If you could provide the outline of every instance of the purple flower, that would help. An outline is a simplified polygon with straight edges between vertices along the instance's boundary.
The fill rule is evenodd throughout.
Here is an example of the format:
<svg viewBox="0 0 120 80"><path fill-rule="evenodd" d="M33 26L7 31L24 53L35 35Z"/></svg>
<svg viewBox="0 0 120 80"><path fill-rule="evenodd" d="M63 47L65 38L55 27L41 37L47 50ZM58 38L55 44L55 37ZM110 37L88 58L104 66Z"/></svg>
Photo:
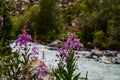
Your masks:
<svg viewBox="0 0 120 80"><path fill-rule="evenodd" d="M77 59L81 58L79 57L81 56L76 56Z"/></svg>
<svg viewBox="0 0 120 80"><path fill-rule="evenodd" d="M3 21L3 17L1 15L0 17L0 21Z"/></svg>
<svg viewBox="0 0 120 80"><path fill-rule="evenodd" d="M7 76L5 75L3 75L2 78L2 80L7 80Z"/></svg>
<svg viewBox="0 0 120 80"><path fill-rule="evenodd" d="M59 55L62 54L62 60L66 60L66 58L68 55L69 50L64 48L60 48L59 50L60 54L58 55L57 53L57 56L61 56Z"/></svg>
<svg viewBox="0 0 120 80"><path fill-rule="evenodd" d="M23 78L23 75L22 74L18 74L17 77L19 79Z"/></svg>
<svg viewBox="0 0 120 80"><path fill-rule="evenodd" d="M61 59L62 57L62 60L66 60L66 57L70 54L68 53L72 50L79 50L80 48L80 44L79 46L80 40L80 39L75 38L75 33L68 33L68 37L66 42L65 45L61 48L59 48L58 52L59 50L60 54L56 54L57 59L62 53Z"/></svg>
<svg viewBox="0 0 120 80"><path fill-rule="evenodd" d="M28 45L31 46L31 44Z"/></svg>
<svg viewBox="0 0 120 80"><path fill-rule="evenodd" d="M13 76L13 71L11 70L9 70L11 76L12 74Z"/></svg>
<svg viewBox="0 0 120 80"><path fill-rule="evenodd" d="M39 67L41 71L46 71L48 69L44 66L46 65L40 65Z"/></svg>
<svg viewBox="0 0 120 80"><path fill-rule="evenodd" d="M59 54L56 54L56 57L59 58Z"/></svg>
<svg viewBox="0 0 120 80"><path fill-rule="evenodd" d="M26 47L25 46L24 51L27 51L28 48Z"/></svg>
<svg viewBox="0 0 120 80"><path fill-rule="evenodd" d="M28 74L25 74L24 77L26 80L30 77L29 76Z"/></svg>
<svg viewBox="0 0 120 80"><path fill-rule="evenodd" d="M46 76L47 68L44 64L40 64L38 68L37 69L37 75L44 77Z"/></svg>
<svg viewBox="0 0 120 80"><path fill-rule="evenodd" d="M31 35L27 34L19 34L17 39L16 42L16 46L21 45L19 46L23 45L26 46L28 41L32 40Z"/></svg>
<svg viewBox="0 0 120 80"><path fill-rule="evenodd" d="M72 34L73 33L70 34L69 32L68 37L68 38L64 46L65 49L70 49L71 48L72 49L79 50L79 49L80 45L79 47L80 39L75 38L75 34L74 33Z"/></svg>
<svg viewBox="0 0 120 80"><path fill-rule="evenodd" d="M32 59L39 58L37 57L39 54L39 48L37 47L32 47L32 49L30 53L30 58Z"/></svg>
<svg viewBox="0 0 120 80"><path fill-rule="evenodd" d="M44 64L40 64L37 70L37 72L43 72L47 70L46 66Z"/></svg>

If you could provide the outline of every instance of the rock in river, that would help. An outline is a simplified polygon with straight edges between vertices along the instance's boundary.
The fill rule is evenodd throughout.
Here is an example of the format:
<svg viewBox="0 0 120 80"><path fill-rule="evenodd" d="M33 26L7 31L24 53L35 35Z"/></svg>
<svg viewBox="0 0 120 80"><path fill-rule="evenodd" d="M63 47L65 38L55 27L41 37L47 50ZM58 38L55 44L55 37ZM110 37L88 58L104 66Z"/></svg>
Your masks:
<svg viewBox="0 0 120 80"><path fill-rule="evenodd" d="M61 47L62 45L62 41L58 40L56 40L54 41L49 44L48 43L48 47Z"/></svg>

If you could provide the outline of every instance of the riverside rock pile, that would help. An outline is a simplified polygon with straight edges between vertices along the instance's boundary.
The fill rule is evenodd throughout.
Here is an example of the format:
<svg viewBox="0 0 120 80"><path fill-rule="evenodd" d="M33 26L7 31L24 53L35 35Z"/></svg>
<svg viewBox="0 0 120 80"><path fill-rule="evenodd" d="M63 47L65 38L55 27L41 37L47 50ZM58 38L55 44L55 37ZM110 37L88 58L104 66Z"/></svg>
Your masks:
<svg viewBox="0 0 120 80"><path fill-rule="evenodd" d="M108 64L120 64L120 52L116 51L111 51L107 50L101 51L97 49L93 49L95 50L91 50L91 52L89 56L86 56L86 58L90 58L95 60L96 61L102 62Z"/></svg>

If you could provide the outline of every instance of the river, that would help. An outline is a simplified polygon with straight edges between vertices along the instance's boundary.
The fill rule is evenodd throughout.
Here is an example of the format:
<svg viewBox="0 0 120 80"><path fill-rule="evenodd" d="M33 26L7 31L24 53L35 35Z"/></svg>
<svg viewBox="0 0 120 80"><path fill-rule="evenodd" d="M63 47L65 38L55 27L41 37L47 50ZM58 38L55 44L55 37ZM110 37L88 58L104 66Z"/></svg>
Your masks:
<svg viewBox="0 0 120 80"><path fill-rule="evenodd" d="M83 76L85 76L87 71L88 71L88 80L120 80L120 65L118 64L109 64L101 63L91 60L93 59L84 58L84 56L80 56L80 57L78 61L78 66L79 70L76 72L81 72L81 76L85 77ZM59 52L58 51L52 50L48 50L46 47L46 46L38 44L32 43L32 46L36 46L39 47L39 56L37 56L41 59L43 55L43 51L45 55L43 56L45 56L44 61L45 63L49 68L50 69L54 67L56 67L57 62L55 62L56 58L55 54ZM81 53L81 52L82 51L78 52Z"/></svg>

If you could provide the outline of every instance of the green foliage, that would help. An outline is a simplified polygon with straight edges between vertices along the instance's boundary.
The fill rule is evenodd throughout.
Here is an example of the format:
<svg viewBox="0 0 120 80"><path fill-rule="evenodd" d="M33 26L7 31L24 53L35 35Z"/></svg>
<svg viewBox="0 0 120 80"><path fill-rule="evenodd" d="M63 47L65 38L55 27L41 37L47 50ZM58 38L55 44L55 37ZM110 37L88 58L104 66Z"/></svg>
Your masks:
<svg viewBox="0 0 120 80"><path fill-rule="evenodd" d="M73 5L68 7L64 14L63 19L66 22L71 22L71 19L75 19L77 18L80 24L78 25L80 26L79 29L80 29L79 36L80 37L82 42L85 43L90 42L94 42L95 38L94 35L96 32L103 31L105 39L106 39L106 42L108 39L108 42L104 44L103 45L104 41L99 43L99 45L100 45L107 48L111 46L108 45L112 43L111 42L116 44L117 43L119 44L120 37L119 39L120 33L119 35L120 27L120 23L119 25L120 17L120 1L118 0L117 1L111 0L79 0ZM116 48L117 50L119 49L117 48ZM112 42L113 41L115 42Z"/></svg>
<svg viewBox="0 0 120 80"><path fill-rule="evenodd" d="M105 48L107 43L105 40L106 40L105 35L103 32L104 31L98 31L94 33L94 38L93 43L94 43L96 47L103 48Z"/></svg>
<svg viewBox="0 0 120 80"><path fill-rule="evenodd" d="M120 42L115 40L112 40L111 42L110 40L108 45L109 47L107 48L115 50L120 50L120 46L119 48L120 44Z"/></svg>
<svg viewBox="0 0 120 80"><path fill-rule="evenodd" d="M62 59L62 54L60 60L58 64L58 68L56 70L55 68L54 75L56 79L57 80L62 80L60 79L65 80L78 80L80 73L79 73L75 76L73 76L73 74L77 68L76 67L76 63L77 59L75 57L74 51L71 50L68 54L69 54L67 58L66 57L67 63L65 64Z"/></svg>
<svg viewBox="0 0 120 80"><path fill-rule="evenodd" d="M74 72L78 69L77 66L76 61L78 60L75 55L74 50L72 50L67 54L69 54L66 59L67 61L65 65L65 61L64 63L62 59L62 54L60 60L58 64L58 68L53 71L54 79L52 80L56 79L54 80L87 80L87 75L85 79L85 77L80 77L80 73L76 74Z"/></svg>
<svg viewBox="0 0 120 80"><path fill-rule="evenodd" d="M11 40L11 34L12 24L9 11L9 6L6 0L0 0L1 4L0 2L1 6L0 4L0 14L3 18L3 26L4 27L0 28L0 44L1 50L0 48L1 51L0 52L2 52L4 53L0 54L1 55L5 55L12 53L11 52L9 44L10 44ZM6 51L8 51L7 54L4 52Z"/></svg>
<svg viewBox="0 0 120 80"><path fill-rule="evenodd" d="M3 58L1 60L2 65L1 66L2 71L0 71L0 76L2 80L3 78L1 77L5 75L6 77L7 75L7 80L13 80L11 79L18 80L24 80L25 79L24 76L25 74L29 74L30 75L30 71L27 64L28 64L29 55L27 53L23 54L20 56L21 55L16 52L12 53L11 55L7 56L6 56ZM31 80L33 77L33 76L29 76L29 79L27 80ZM23 60L20 60L20 57L23 57ZM20 75L22 77L23 75L23 78L20 78Z"/></svg>
<svg viewBox="0 0 120 80"><path fill-rule="evenodd" d="M2 61L3 64L1 68L2 68L3 71L2 71L2 75L7 75L9 77L8 79L16 79L16 80L19 80L17 79L17 74L22 73L20 72L20 67L19 67L20 63L19 61L18 58L20 58L18 57L18 54L15 53L7 57L4 57L4 59ZM10 70L12 70L12 74L10 74ZM13 75L12 75L13 74Z"/></svg>
<svg viewBox="0 0 120 80"><path fill-rule="evenodd" d="M21 28L23 28L24 24L22 23L25 23L25 20L29 20L30 16L29 18L30 14L30 11L26 12L24 15L20 15L13 17L12 18L13 25L14 27L12 29L12 35L14 38L15 40L17 36L17 35L21 33ZM29 29L29 25L31 24L27 24L27 25ZM34 29L31 30L34 31Z"/></svg>
<svg viewBox="0 0 120 80"><path fill-rule="evenodd" d="M81 28L80 31L80 37L82 42L87 42L91 41L92 43L93 38L93 34L90 34L94 31L93 30L91 27L85 26Z"/></svg>
<svg viewBox="0 0 120 80"><path fill-rule="evenodd" d="M29 30L32 35L33 36L34 36L34 32L36 32L37 36L39 39L48 40L52 38L52 40L56 38L58 33L61 31L59 31L60 29L61 24L60 11L60 7L58 6L59 2L59 0L50 0L48 1L44 0L40 0L38 6L37 4L33 6L30 7L29 10L26 10L25 14L14 17L13 18L15 28L14 26L13 31L14 32L16 33L13 33L14 36L20 32L21 27L23 27L23 23L26 19L29 20L28 25Z"/></svg>
<svg viewBox="0 0 120 80"><path fill-rule="evenodd" d="M63 16L64 22L69 22L75 17L73 16L75 12L74 13L74 9L73 6L69 6L67 10L67 12L66 10L64 14L63 12Z"/></svg>
<svg viewBox="0 0 120 80"><path fill-rule="evenodd" d="M59 20L60 22L60 13L58 5L59 4L59 0L46 0L48 1L44 0L40 0L39 7L40 7L40 11L37 17L37 20L34 22L38 25L36 27L38 35L39 34L43 34L44 32L44 36L47 34L53 33L57 33L58 35L59 32L60 24Z"/></svg>

